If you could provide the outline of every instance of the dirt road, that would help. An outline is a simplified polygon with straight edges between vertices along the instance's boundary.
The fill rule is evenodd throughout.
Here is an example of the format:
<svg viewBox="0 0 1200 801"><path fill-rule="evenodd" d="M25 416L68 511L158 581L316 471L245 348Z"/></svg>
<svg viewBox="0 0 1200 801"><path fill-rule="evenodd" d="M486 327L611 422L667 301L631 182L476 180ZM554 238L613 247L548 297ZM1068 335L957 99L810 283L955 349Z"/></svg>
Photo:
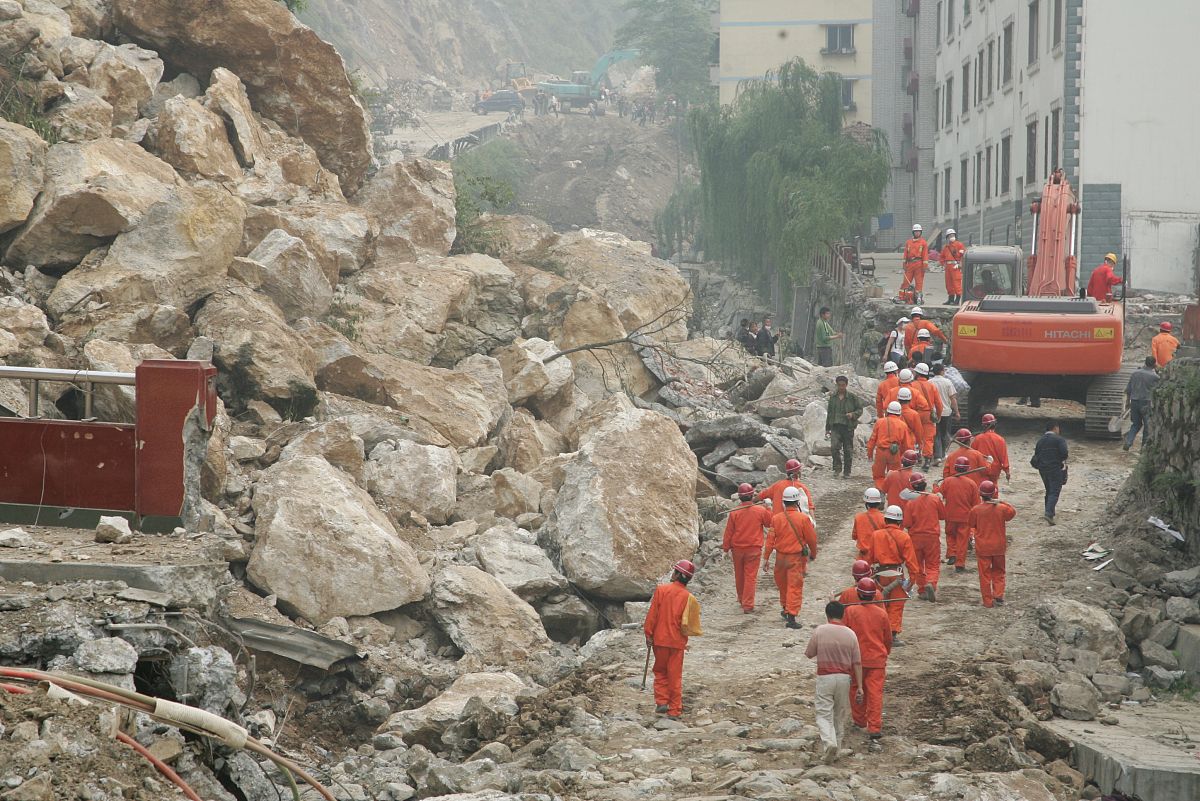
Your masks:
<svg viewBox="0 0 1200 801"><path fill-rule="evenodd" d="M910 601L905 612L905 647L893 651L886 685L883 754L865 754L865 738L856 732L849 746L857 751L834 767L799 771L812 763L806 747L815 735L811 701L816 666L802 655L812 628L822 621L826 597L850 585L849 570L854 551L849 531L870 471L864 459L855 464L853 481L842 482L822 473L810 476L816 497L821 557L808 568L800 631L785 630L776 611L777 597L769 575L759 582L758 613L744 616L736 601L727 559L705 568L692 585L703 605L705 637L694 640L685 662L685 713L682 727L655 730L650 691L639 692L642 656L640 631L630 632L624 645L626 681L616 682L599 715L642 723L589 746L625 765L636 776L647 775L659 760L632 749L657 749L664 768L688 767L692 779L657 788L660 798L684 798L730 792L749 797L840 797L836 794L803 795L814 779L853 779L853 798L913 797L928 789L928 777L962 760L962 750L937 743L966 743L991 736L992 711L1002 718L1007 698L970 698L980 685L979 667L990 655L1004 652L1021 659L1024 637L1036 627L1030 610L1040 598L1095 578L1078 554L1103 528L1103 510L1136 458L1120 451L1118 444L1083 440L1080 408L1049 401L1038 411L1003 404L999 412L1014 468L1012 483L1002 484L1002 496L1017 507L1008 562L1007 607L983 609L972 556L966 573L943 572L936 603ZM1063 425L1072 447L1072 475L1059 507L1060 524L1052 529L1041 519L1042 487L1027 460L1048 416L1068 411L1075 416ZM1018 772L1000 780L1018 797L1051 798L1044 786L1016 788L1025 779ZM626 790L602 789L587 797L606 799L627 798ZM995 784L997 773L977 780Z"/></svg>

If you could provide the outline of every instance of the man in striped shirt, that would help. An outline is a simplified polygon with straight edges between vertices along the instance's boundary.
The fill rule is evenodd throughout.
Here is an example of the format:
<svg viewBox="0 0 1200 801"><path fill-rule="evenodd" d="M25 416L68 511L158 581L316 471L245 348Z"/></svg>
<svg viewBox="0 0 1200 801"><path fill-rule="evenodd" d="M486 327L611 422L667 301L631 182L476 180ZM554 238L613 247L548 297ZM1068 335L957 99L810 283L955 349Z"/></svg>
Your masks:
<svg viewBox="0 0 1200 801"><path fill-rule="evenodd" d="M850 709L849 693L852 673L855 677L858 696L862 696L862 660L857 636L853 630L842 624L845 608L839 601L831 601L824 607L828 623L816 626L804 654L817 662L817 671L814 706L817 726L825 746L823 758L827 764L837 759L839 746L843 739L846 722Z"/></svg>

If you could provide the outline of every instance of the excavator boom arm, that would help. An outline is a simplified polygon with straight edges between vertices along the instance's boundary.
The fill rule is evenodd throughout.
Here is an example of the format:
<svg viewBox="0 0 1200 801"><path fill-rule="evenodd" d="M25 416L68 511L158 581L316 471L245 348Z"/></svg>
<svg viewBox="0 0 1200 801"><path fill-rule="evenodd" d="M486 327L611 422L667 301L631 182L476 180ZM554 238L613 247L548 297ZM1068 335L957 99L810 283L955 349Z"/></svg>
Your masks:
<svg viewBox="0 0 1200 801"><path fill-rule="evenodd" d="M1040 200L1035 200L1031 206L1034 220L1033 245L1028 265L1028 295L1034 297L1073 296L1076 291L1077 264L1075 250L1078 217L1081 210L1071 186L1061 170L1056 170L1047 181Z"/></svg>
<svg viewBox="0 0 1200 801"><path fill-rule="evenodd" d="M590 75L590 83L592 87L598 86L603 77L612 66L620 62L636 58L640 55L640 51L636 49L610 51L600 57L595 64Z"/></svg>

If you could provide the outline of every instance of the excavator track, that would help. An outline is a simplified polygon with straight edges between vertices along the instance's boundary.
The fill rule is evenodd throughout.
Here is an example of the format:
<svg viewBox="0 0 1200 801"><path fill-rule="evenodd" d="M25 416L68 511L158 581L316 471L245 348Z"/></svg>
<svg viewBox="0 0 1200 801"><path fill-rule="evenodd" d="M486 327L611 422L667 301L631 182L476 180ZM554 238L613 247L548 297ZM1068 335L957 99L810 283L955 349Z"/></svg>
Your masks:
<svg viewBox="0 0 1200 801"><path fill-rule="evenodd" d="M1114 440L1121 438L1121 428L1114 432L1109 430L1109 421L1114 417L1120 417L1125 411L1127 403L1125 392L1130 375L1138 368L1126 365L1114 373L1093 379L1088 388L1086 405L1085 434L1093 438Z"/></svg>

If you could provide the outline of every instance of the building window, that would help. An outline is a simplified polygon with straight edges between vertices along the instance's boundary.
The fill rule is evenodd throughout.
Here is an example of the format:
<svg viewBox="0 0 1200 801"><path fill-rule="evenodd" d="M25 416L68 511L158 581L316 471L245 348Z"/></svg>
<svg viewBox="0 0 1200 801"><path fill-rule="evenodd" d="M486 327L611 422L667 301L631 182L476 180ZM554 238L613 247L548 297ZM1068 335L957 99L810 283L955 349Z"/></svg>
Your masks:
<svg viewBox="0 0 1200 801"><path fill-rule="evenodd" d="M1002 65L1001 69L1002 83L1006 85L1012 81L1013 75L1013 56L1014 24L1010 22L1004 26L1001 53L1001 61Z"/></svg>
<svg viewBox="0 0 1200 801"><path fill-rule="evenodd" d="M1050 163L1052 168L1057 168L1061 166L1060 155L1060 141L1061 109L1056 109L1051 112L1050 133Z"/></svg>
<svg viewBox="0 0 1200 801"><path fill-rule="evenodd" d="M975 63L976 78L975 91L975 103L978 107L982 102L984 97L984 79L985 75L983 50L981 49L978 54Z"/></svg>
<svg viewBox="0 0 1200 801"><path fill-rule="evenodd" d="M935 16L935 44L941 45L943 37L943 30L942 26L943 18L943 2L938 2L936 5Z"/></svg>
<svg viewBox="0 0 1200 801"><path fill-rule="evenodd" d="M977 152L974 157L974 178L973 201L976 205L981 204L981 191L983 180L983 158L981 152Z"/></svg>
<svg viewBox="0 0 1200 801"><path fill-rule="evenodd" d="M841 93L843 109L847 111L855 111L857 107L854 101L854 80L843 79L841 82Z"/></svg>
<svg viewBox="0 0 1200 801"><path fill-rule="evenodd" d="M986 149L985 166L985 175L984 200L990 200L992 195L993 163L993 146L989 145Z"/></svg>
<svg viewBox="0 0 1200 801"><path fill-rule="evenodd" d="M933 181L933 213L936 217L938 213L938 205L940 197L940 188L939 186L940 174L936 172L932 175Z"/></svg>
<svg viewBox="0 0 1200 801"><path fill-rule="evenodd" d="M822 53L831 54L849 54L854 52L854 25L830 25L826 26L827 40L826 48Z"/></svg>
<svg viewBox="0 0 1200 801"><path fill-rule="evenodd" d="M963 0L963 12L962 14L964 22L968 21L971 15L971 0Z"/></svg>
<svg viewBox="0 0 1200 801"><path fill-rule="evenodd" d="M954 24L955 20L954 10L955 6L955 0L948 0L946 7L946 35L947 39L953 36L955 32Z"/></svg>
<svg viewBox="0 0 1200 801"><path fill-rule="evenodd" d="M945 93L945 117L944 124L947 128L951 125L953 116L953 106L954 90L953 77L947 79Z"/></svg>
<svg viewBox="0 0 1200 801"><path fill-rule="evenodd" d="M990 39L987 46L987 63L985 87L986 91L986 96L990 98L993 92L994 81L995 41Z"/></svg>
<svg viewBox="0 0 1200 801"><path fill-rule="evenodd" d="M935 132L941 128L941 116L942 112L941 97L942 90L941 87L935 87L932 107L934 116L934 126Z"/></svg>
<svg viewBox="0 0 1200 801"><path fill-rule="evenodd" d="M1027 124L1027 149L1026 154L1027 160L1025 172L1026 180L1026 184L1032 184L1036 182L1037 178L1038 129L1038 123L1036 120Z"/></svg>
<svg viewBox="0 0 1200 801"><path fill-rule="evenodd" d="M960 163L960 207L964 209L968 207L968 159L962 159Z"/></svg>
<svg viewBox="0 0 1200 801"><path fill-rule="evenodd" d="M1052 32L1051 47L1057 47L1063 42L1063 0L1051 0L1052 4Z"/></svg>
<svg viewBox="0 0 1200 801"><path fill-rule="evenodd" d="M1011 159L1011 136L1004 136L1002 140L1000 148L1000 175L998 187L998 195L1004 195L1008 194L1010 187Z"/></svg>
<svg viewBox="0 0 1200 801"><path fill-rule="evenodd" d="M971 87L970 74L970 63L968 62L962 66L962 82L961 105L961 113L966 115L969 111L970 105L970 91Z"/></svg>
<svg viewBox="0 0 1200 801"><path fill-rule="evenodd" d="M1038 61L1039 25L1040 0L1030 0L1028 7L1028 55L1027 64L1032 65Z"/></svg>
<svg viewBox="0 0 1200 801"><path fill-rule="evenodd" d="M1044 122L1043 133L1045 140L1043 147L1043 168L1042 177L1043 181L1049 176L1050 164L1049 155L1050 157L1050 138L1049 134L1050 124L1050 119L1047 115Z"/></svg>
<svg viewBox="0 0 1200 801"><path fill-rule="evenodd" d="M943 199L944 213L949 214L951 202L951 181L952 175L951 166L946 166L943 187L944 196Z"/></svg>

